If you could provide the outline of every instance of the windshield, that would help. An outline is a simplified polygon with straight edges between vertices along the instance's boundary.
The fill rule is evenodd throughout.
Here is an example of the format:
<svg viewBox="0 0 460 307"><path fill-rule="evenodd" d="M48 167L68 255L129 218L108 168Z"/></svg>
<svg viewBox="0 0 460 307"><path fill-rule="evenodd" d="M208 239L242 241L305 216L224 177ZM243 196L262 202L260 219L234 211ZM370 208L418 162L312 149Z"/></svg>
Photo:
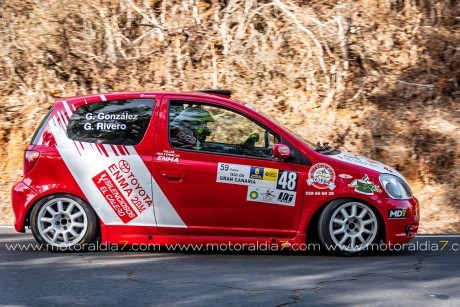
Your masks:
<svg viewBox="0 0 460 307"><path fill-rule="evenodd" d="M325 152L330 152L335 150L334 146L329 146L328 143L324 143L322 147L319 143L317 144L311 141L306 139L297 132L287 127L274 118L251 105L247 103L245 105L255 111L261 114L277 124L281 127L289 132L293 135L304 144L306 145L315 151L324 153Z"/></svg>

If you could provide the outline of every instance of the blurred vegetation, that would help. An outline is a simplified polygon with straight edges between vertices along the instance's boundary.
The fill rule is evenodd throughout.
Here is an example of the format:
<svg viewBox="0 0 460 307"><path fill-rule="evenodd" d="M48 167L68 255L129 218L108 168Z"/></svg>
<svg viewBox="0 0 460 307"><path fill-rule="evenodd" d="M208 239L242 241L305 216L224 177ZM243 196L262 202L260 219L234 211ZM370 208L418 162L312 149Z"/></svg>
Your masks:
<svg viewBox="0 0 460 307"><path fill-rule="evenodd" d="M330 141L347 150L366 155L397 167L410 181L422 205L422 230L426 232L460 232L460 149L460 5L458 0L444 1L415 0L303 1L282 0L264 1L249 0L103 1L68 1L0 0L0 173L0 222L12 223L8 192L12 183L20 177L23 150L40 118L54 101L64 97L101 92L145 90L192 90L200 88L233 88L235 98L255 105L313 141Z"/></svg>

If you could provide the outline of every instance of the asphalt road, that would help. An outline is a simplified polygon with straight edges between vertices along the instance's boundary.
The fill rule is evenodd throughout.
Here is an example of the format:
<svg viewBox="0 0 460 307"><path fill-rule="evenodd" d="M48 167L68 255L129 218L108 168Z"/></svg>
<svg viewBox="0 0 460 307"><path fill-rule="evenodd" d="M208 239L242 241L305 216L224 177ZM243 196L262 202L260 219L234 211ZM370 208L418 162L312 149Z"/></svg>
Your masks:
<svg viewBox="0 0 460 307"><path fill-rule="evenodd" d="M12 229L0 228L0 305L7 305L127 305L157 305L208 306L231 305L254 306L320 305L327 306L347 305L404 306L412 305L425 306L460 306L460 236L420 236L415 239L411 248L419 251L392 251L364 257L337 257L314 252L300 253L228 252L224 253L196 252L95 252L67 254L28 250L11 250L11 246L34 244L32 234L17 234Z"/></svg>

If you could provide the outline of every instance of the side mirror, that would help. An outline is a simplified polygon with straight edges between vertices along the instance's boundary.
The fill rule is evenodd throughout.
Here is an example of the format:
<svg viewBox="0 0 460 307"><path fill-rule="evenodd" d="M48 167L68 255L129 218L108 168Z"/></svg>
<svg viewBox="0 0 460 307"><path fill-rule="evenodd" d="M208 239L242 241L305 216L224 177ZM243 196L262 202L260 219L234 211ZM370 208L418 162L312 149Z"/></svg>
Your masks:
<svg viewBox="0 0 460 307"><path fill-rule="evenodd" d="M291 157L291 155L290 148L287 146L283 144L274 144L273 147L273 155L275 158L282 159L287 159Z"/></svg>

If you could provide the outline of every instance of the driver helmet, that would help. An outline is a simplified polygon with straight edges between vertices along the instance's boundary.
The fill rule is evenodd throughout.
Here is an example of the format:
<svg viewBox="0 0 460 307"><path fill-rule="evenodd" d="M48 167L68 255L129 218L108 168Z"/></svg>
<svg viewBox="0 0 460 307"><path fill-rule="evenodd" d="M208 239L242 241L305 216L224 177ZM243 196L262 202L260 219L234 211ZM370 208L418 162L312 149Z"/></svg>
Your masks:
<svg viewBox="0 0 460 307"><path fill-rule="evenodd" d="M195 138L195 141L192 143L198 143L202 144L207 136L209 136L211 132L207 127L207 122L214 122L214 120L210 113L206 110L200 107L186 107L180 114L176 116L172 122L172 126L182 130L181 127L187 128L189 136L188 136L186 144Z"/></svg>

